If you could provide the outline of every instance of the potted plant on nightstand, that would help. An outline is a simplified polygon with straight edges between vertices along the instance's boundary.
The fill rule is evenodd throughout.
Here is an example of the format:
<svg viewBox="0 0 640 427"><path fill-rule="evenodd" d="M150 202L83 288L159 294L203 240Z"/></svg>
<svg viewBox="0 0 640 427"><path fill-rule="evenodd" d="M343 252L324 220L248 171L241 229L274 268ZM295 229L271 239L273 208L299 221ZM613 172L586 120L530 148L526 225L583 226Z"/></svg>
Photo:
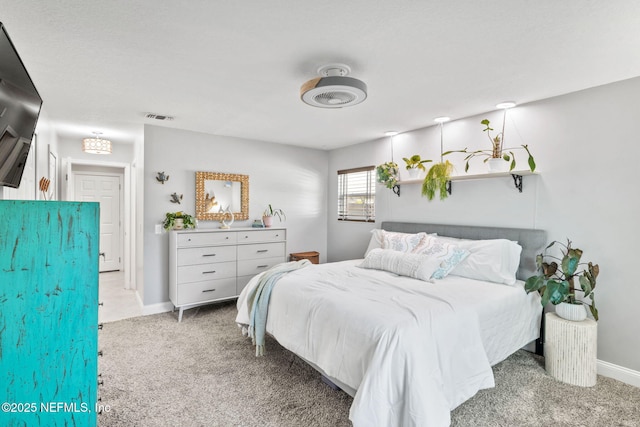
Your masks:
<svg viewBox="0 0 640 427"><path fill-rule="evenodd" d="M420 154L416 154L408 158L404 157L403 159L406 164L406 168L409 172L410 179L416 179L421 171L426 171L424 163L433 162L429 159L422 160Z"/></svg>
<svg viewBox="0 0 640 427"><path fill-rule="evenodd" d="M590 262L586 263L580 263L583 252L581 249L571 247L572 242L567 239L567 245L554 241L546 247L544 252L536 257L536 263L540 274L529 277L525 283L525 289L527 293L537 291L541 294L542 298L541 302L544 307L549 302L556 305L556 315L569 320L583 320L587 317L584 305L588 306L592 315L597 322L598 312L595 305L594 292L597 277L599 273L599 266ZM546 254L547 250L557 243L564 248L561 250L562 258ZM584 298L589 297L590 304L576 298L575 292L581 290L575 288L574 280L577 276ZM550 260L560 261L560 265L555 261Z"/></svg>
<svg viewBox="0 0 640 427"><path fill-rule="evenodd" d="M174 229L176 230L183 229L195 228L195 219L190 215L180 211L178 212L167 212L164 219L163 224L163 228L167 231Z"/></svg>
<svg viewBox="0 0 640 427"><path fill-rule="evenodd" d="M269 204L267 209L264 211L262 219L264 224L264 226L268 228L272 226L274 216L277 216L280 221L282 221L284 217L286 221L286 215L282 209L273 209L271 204Z"/></svg>

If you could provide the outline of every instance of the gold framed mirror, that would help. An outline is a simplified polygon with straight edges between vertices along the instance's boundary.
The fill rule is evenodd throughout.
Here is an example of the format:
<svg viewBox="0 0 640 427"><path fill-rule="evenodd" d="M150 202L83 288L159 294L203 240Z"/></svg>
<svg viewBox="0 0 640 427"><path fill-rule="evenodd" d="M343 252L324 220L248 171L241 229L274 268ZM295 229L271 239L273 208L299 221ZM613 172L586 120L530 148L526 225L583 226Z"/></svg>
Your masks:
<svg viewBox="0 0 640 427"><path fill-rule="evenodd" d="M225 219L225 212L228 208L233 214L235 220L248 220L249 192L249 175L208 172L196 172L196 219L203 220L221 221Z"/></svg>

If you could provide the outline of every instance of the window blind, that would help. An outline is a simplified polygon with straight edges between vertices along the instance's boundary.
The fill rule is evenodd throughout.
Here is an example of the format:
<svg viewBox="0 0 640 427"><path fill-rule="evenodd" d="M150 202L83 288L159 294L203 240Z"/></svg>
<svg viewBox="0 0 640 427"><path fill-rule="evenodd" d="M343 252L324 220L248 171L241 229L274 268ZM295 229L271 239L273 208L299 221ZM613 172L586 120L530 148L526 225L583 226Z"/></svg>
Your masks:
<svg viewBox="0 0 640 427"><path fill-rule="evenodd" d="M375 166L364 167L344 170L338 170L338 220L349 221L354 221L375 222Z"/></svg>

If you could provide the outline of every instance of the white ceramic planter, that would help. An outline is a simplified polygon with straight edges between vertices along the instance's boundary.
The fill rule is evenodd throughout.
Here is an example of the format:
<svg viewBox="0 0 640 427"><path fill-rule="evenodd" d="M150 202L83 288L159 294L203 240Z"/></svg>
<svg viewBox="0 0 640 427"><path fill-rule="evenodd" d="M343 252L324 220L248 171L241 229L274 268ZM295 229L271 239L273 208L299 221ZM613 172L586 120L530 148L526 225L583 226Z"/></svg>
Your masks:
<svg viewBox="0 0 640 427"><path fill-rule="evenodd" d="M420 170L415 168L411 168L413 169L408 169L408 174L411 180L412 179L418 179L420 176Z"/></svg>
<svg viewBox="0 0 640 427"><path fill-rule="evenodd" d="M507 172L509 169L510 163L501 158L490 158L487 162L488 166L488 170L490 173L503 172Z"/></svg>
<svg viewBox="0 0 640 427"><path fill-rule="evenodd" d="M556 306L556 314L560 317L567 320L574 321L581 321L586 319L587 313L584 304L571 304L562 302Z"/></svg>
<svg viewBox="0 0 640 427"><path fill-rule="evenodd" d="M174 226L173 229L178 230L180 230L184 228L183 218L175 218L174 222Z"/></svg>

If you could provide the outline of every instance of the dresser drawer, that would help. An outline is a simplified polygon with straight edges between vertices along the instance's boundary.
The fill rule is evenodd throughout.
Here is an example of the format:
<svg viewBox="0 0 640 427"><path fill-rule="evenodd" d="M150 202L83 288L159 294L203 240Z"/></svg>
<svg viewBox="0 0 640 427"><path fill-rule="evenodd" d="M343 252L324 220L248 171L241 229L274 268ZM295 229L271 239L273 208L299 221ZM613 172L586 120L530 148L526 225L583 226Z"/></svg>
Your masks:
<svg viewBox="0 0 640 427"><path fill-rule="evenodd" d="M247 243L263 242L280 241L285 241L286 234L286 230L282 229L270 230L266 230L256 230L244 231L238 232L237 241L238 244Z"/></svg>
<svg viewBox="0 0 640 427"><path fill-rule="evenodd" d="M233 261L236 260L236 246L204 246L206 247L182 248L177 250L177 266L204 264Z"/></svg>
<svg viewBox="0 0 640 427"><path fill-rule="evenodd" d="M239 260L237 268L237 275L239 276L254 275L262 272L267 270L272 267L280 263L284 262L284 258L281 256L279 257L265 258L261 259L245 260Z"/></svg>
<svg viewBox="0 0 640 427"><path fill-rule="evenodd" d="M185 283L235 277L236 275L236 262L231 262L213 263L182 266L177 268L177 279L178 285Z"/></svg>
<svg viewBox="0 0 640 427"><path fill-rule="evenodd" d="M178 305L184 305L209 301L218 299L236 297L236 279L234 277L225 279L211 280L200 282L183 284L179 285L177 290L178 301Z"/></svg>
<svg viewBox="0 0 640 427"><path fill-rule="evenodd" d="M201 232L195 233L180 233L177 237L177 247L188 247L212 245L223 244L236 244L236 232Z"/></svg>
<svg viewBox="0 0 640 427"><path fill-rule="evenodd" d="M285 242L279 243L267 243L244 245L239 245L237 248L237 259L240 260L256 259L278 257L285 258Z"/></svg>

